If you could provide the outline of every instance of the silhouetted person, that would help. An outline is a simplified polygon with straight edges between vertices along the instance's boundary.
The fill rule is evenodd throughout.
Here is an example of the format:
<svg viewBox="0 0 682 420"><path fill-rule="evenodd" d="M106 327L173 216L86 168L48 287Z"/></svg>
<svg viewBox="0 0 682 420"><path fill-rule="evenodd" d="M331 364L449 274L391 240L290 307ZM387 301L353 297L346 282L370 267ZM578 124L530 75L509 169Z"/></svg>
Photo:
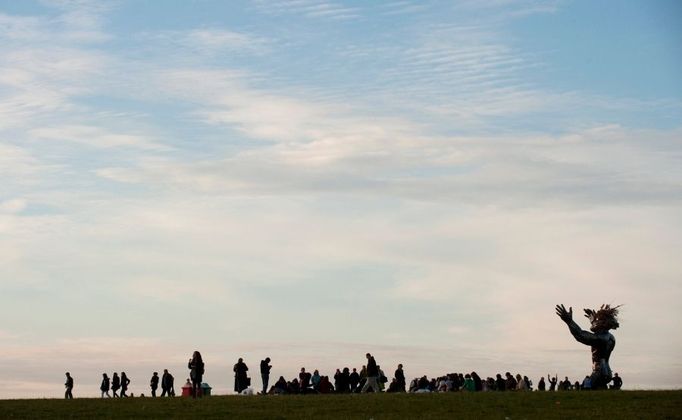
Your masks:
<svg viewBox="0 0 682 420"><path fill-rule="evenodd" d="M482 381L479 375L478 375L475 371L471 373L471 377L474 382L474 387L475 391L479 392L483 390L483 386Z"/></svg>
<svg viewBox="0 0 682 420"><path fill-rule="evenodd" d="M69 372L66 372L65 375L66 375L65 390L65 399L73 399L72 390L74 385L74 381Z"/></svg>
<svg viewBox="0 0 682 420"><path fill-rule="evenodd" d="M356 369L357 368L353 368L351 374L350 372L349 378L350 392L356 392L357 390L358 385L360 382L360 376Z"/></svg>
<svg viewBox="0 0 682 420"><path fill-rule="evenodd" d="M286 380L285 380L283 376L280 376L280 377L273 387L273 391L271 391L275 394L283 394L287 393L288 389L288 385Z"/></svg>
<svg viewBox="0 0 682 420"><path fill-rule="evenodd" d="M546 389L546 385L544 377L541 377L540 381L538 383L538 391L545 391Z"/></svg>
<svg viewBox="0 0 682 420"><path fill-rule="evenodd" d="M394 374L394 376L396 383L394 387L395 392L405 392L406 390L406 380L404 375L403 366L402 364L399 364Z"/></svg>
<svg viewBox="0 0 682 420"><path fill-rule="evenodd" d="M367 366L367 379L361 391L362 392L368 392L370 387L375 392L380 392L380 388L378 382L379 374L379 370L376 362L373 356L367 352L366 357L368 361Z"/></svg>
<svg viewBox="0 0 682 420"><path fill-rule="evenodd" d="M169 397L173 396L174 392L173 388L174 380L173 376L169 373L167 369L164 369L164 372L161 378L161 384L162 392L161 397L167 396Z"/></svg>
<svg viewBox="0 0 682 420"><path fill-rule="evenodd" d="M104 398L105 394L108 398L111 398L111 395L109 394L110 384L110 380L106 373L103 373L103 377L100 388L101 392L101 398Z"/></svg>
<svg viewBox="0 0 682 420"><path fill-rule="evenodd" d="M302 367L299 373L299 389L301 393L306 393L308 392L311 385L311 383L312 375L308 372L306 372L305 367Z"/></svg>
<svg viewBox="0 0 682 420"><path fill-rule="evenodd" d="M571 389L571 381L568 380L568 376L566 376L563 381L559 382L559 391L567 391Z"/></svg>
<svg viewBox="0 0 682 420"><path fill-rule="evenodd" d="M260 371L263 385L262 394L266 396L268 389L269 377L272 366L269 364L271 360L268 356L260 362Z"/></svg>
<svg viewBox="0 0 682 420"><path fill-rule="evenodd" d="M334 377L335 381L335 389L337 393L346 393L350 392L350 387L349 383L350 379L350 369L346 367L341 370L337 369Z"/></svg>
<svg viewBox="0 0 682 420"><path fill-rule="evenodd" d="M585 315L591 322L590 331L583 330L572 320L572 307L567 311L563 305L556 305L556 314L567 324L570 332L577 341L591 347L592 363L592 373L590 377L592 389L606 389L608 384L612 379L612 374L609 362L610 356L616 344L615 338L608 330L619 328L619 324L617 319L619 306L602 305L599 310L584 309Z"/></svg>
<svg viewBox="0 0 682 420"><path fill-rule="evenodd" d="M190 376L192 383L192 397L195 398L198 396L201 397L201 385L205 368L201 355L199 351L194 351L192 358L188 361L188 369L190 369Z"/></svg>
<svg viewBox="0 0 682 420"><path fill-rule="evenodd" d="M120 388L120 378L118 375L118 373L114 372L113 375L111 382L111 388L114 399L120 396L117 393Z"/></svg>
<svg viewBox="0 0 682 420"><path fill-rule="evenodd" d="M321 378L317 388L318 392L322 394L326 394L334 392L334 387L331 383L328 376L321 376Z"/></svg>
<svg viewBox="0 0 682 420"><path fill-rule="evenodd" d="M549 391L556 391L557 387L558 375L555 374L555 377L551 378L549 374L547 375L550 385Z"/></svg>
<svg viewBox="0 0 682 420"><path fill-rule="evenodd" d="M506 389L506 381L502 378L501 374L498 373L496 376L495 384L496 386L496 390L499 391L505 391Z"/></svg>
<svg viewBox="0 0 682 420"><path fill-rule="evenodd" d="M511 372L506 372L505 376L506 376L505 386L506 390L511 391L516 390L518 383L514 377L509 373Z"/></svg>
<svg viewBox="0 0 682 420"><path fill-rule="evenodd" d="M126 393L129 385L130 384L130 380L127 376L125 372L121 372L121 378L120 376L121 382L121 397L129 397Z"/></svg>
<svg viewBox="0 0 682 420"><path fill-rule="evenodd" d="M614 373L614 375L613 380L612 378L613 384L610 388L614 390L620 390L622 386L623 382L621 377L620 377L618 373Z"/></svg>
<svg viewBox="0 0 682 420"><path fill-rule="evenodd" d="M156 397L156 391L158 387L159 383L159 379L158 372L153 372L153 376L151 377L150 382L151 393L152 397Z"/></svg>
<svg viewBox="0 0 682 420"><path fill-rule="evenodd" d="M248 367L244 362L242 358L239 358L237 363L234 365L233 370L235 374L235 381L234 388L235 392L240 393L244 390L249 387L249 380L247 375Z"/></svg>

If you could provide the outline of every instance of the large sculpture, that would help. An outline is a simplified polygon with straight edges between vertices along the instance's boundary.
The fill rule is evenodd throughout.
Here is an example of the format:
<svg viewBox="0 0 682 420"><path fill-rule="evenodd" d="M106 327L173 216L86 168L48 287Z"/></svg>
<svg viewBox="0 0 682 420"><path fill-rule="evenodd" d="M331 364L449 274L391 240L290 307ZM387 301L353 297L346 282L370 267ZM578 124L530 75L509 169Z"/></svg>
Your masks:
<svg viewBox="0 0 682 420"><path fill-rule="evenodd" d="M619 328L619 324L617 319L619 306L602 305L599 310L584 309L585 315L591 322L590 332L581 329L573 319L572 307L567 311L563 305L556 305L556 313L568 326L571 333L578 342L591 346L593 368L591 378L590 376L592 389L607 389L607 385L612 379L612 373L609 363L610 356L615 346L615 338L608 330Z"/></svg>

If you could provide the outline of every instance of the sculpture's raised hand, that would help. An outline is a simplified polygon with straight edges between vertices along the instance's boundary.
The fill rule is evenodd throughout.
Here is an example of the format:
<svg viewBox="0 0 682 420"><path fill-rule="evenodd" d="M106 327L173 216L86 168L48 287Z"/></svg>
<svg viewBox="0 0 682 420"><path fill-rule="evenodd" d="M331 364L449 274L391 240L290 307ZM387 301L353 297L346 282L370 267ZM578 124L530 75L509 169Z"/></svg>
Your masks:
<svg viewBox="0 0 682 420"><path fill-rule="evenodd" d="M556 313L564 322L568 323L572 321L572 306L571 308L570 306L568 311L566 310L563 304L559 305L556 305Z"/></svg>

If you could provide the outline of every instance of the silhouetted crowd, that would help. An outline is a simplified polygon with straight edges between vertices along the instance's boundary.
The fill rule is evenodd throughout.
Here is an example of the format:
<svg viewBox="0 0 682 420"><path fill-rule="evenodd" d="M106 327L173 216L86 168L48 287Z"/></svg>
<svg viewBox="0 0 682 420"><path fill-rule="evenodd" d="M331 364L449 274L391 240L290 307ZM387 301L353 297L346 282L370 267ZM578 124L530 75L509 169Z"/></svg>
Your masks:
<svg viewBox="0 0 682 420"><path fill-rule="evenodd" d="M360 369L346 367L337 369L332 378L315 370L311 373L302 367L298 376L288 381L282 376L270 387L271 358L266 358L260 362L260 372L262 383L262 390L257 394L317 394L382 392L397 393L401 392L420 393L443 392L534 391L533 383L528 377L508 372L483 379L476 372L466 373L450 373L430 380L426 375L412 379L408 386L402 364L398 365L389 383L387 375L371 354L366 353L367 363ZM187 364L191 374L183 388L183 395L195 398L210 394L210 387L202 382L205 367L200 353L196 350ZM547 382L543 376L537 384L537 391L592 390L591 381L588 375L581 381L572 382L568 377L561 381L555 376L547 375ZM115 372L111 378L104 372L100 388L102 397L117 397L129 397L126 393L131 381L123 371L120 376ZM234 377L234 392L241 394L255 394L248 373L249 369L241 357L233 367ZM150 382L151 396L155 398L160 383L162 391L161 396L175 397L174 378L166 368L160 378L157 372L153 372ZM67 372L65 399L73 398L72 391L74 384L74 378ZM622 380L616 372L608 388L617 390L622 388Z"/></svg>

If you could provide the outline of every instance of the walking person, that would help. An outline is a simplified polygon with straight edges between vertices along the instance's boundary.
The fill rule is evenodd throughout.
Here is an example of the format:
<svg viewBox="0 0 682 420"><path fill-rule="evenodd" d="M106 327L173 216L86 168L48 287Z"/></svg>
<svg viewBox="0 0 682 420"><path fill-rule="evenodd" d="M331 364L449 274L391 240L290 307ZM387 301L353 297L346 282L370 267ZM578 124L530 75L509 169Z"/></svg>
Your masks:
<svg viewBox="0 0 682 420"><path fill-rule="evenodd" d="M188 369L190 369L190 376L192 383L192 397L195 398L198 396L201 397L201 385L205 368L203 360L201 355L199 351L194 351L192 358L188 361Z"/></svg>
<svg viewBox="0 0 682 420"><path fill-rule="evenodd" d="M74 385L74 381L69 372L65 372L66 377L65 388L66 388L65 393L65 399L73 399L72 390Z"/></svg>
<svg viewBox="0 0 682 420"><path fill-rule="evenodd" d="M235 392L240 393L244 390L250 385L248 375L247 377L248 366L244 363L242 358L239 358L237 363L234 365L233 370L235 374L235 383L234 388Z"/></svg>
<svg viewBox="0 0 682 420"><path fill-rule="evenodd" d="M131 381L130 380L127 376L125 372L121 372L121 378L120 376L121 382L121 391L120 395L123 399L123 397L129 397L126 393L129 385Z"/></svg>
<svg viewBox="0 0 682 420"><path fill-rule="evenodd" d="M117 393L120 388L121 384L120 383L120 377L119 377L117 372L114 372L113 374L111 388L113 395L114 398L120 397Z"/></svg>
<svg viewBox="0 0 682 420"><path fill-rule="evenodd" d="M152 397L156 397L156 391L158 387L159 383L159 379L158 372L153 372L153 376L151 377L150 382L151 393Z"/></svg>
<svg viewBox="0 0 682 420"><path fill-rule="evenodd" d="M110 384L110 380L106 373L103 373L103 377L100 388L101 392L101 398L104 398L105 394L108 398L111 398L111 395L109 394Z"/></svg>
<svg viewBox="0 0 682 420"><path fill-rule="evenodd" d="M361 390L362 393L367 392L371 386L373 392L380 392L380 388L378 383L379 371L375 360L373 356L367 352L366 357L368 361L366 371L367 369L367 376L366 381L364 385Z"/></svg>
<svg viewBox="0 0 682 420"><path fill-rule="evenodd" d="M270 371L272 367L269 363L270 363L271 359L267 357L261 361L260 366L261 375L263 384L262 395L266 395L268 391L268 386Z"/></svg>

